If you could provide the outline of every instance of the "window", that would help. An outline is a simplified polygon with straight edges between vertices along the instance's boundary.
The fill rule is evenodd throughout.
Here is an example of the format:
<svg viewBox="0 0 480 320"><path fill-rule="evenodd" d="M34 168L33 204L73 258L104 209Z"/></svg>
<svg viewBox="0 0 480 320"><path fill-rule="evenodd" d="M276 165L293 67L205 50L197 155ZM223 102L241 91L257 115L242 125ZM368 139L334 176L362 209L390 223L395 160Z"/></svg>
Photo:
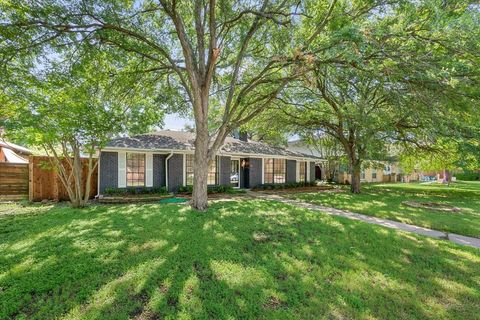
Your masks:
<svg viewBox="0 0 480 320"><path fill-rule="evenodd" d="M193 185L194 167L194 155L192 154L187 154L186 157L186 166L185 170L186 176L186 184L189 185ZM217 184L217 159L216 159L210 163L208 167L207 184L212 185Z"/></svg>
<svg viewBox="0 0 480 320"><path fill-rule="evenodd" d="M365 170L362 170L361 173L361 177L359 178L364 179L365 179Z"/></svg>
<svg viewBox="0 0 480 320"><path fill-rule="evenodd" d="M230 183L232 187L239 187L240 177L240 160L231 160L230 163L231 168L230 171Z"/></svg>
<svg viewBox="0 0 480 320"><path fill-rule="evenodd" d="M286 168L285 159L275 159L269 158L264 160L264 183L285 183L285 174Z"/></svg>
<svg viewBox="0 0 480 320"><path fill-rule="evenodd" d="M217 184L217 158L216 158L209 164L208 169L207 184L209 185L213 185Z"/></svg>
<svg viewBox="0 0 480 320"><path fill-rule="evenodd" d="M126 157L127 161L127 166L126 170L127 178L127 187L141 187L145 186L145 154L137 153L127 153Z"/></svg>
<svg viewBox="0 0 480 320"><path fill-rule="evenodd" d="M273 167L274 159L264 159L264 183L273 183Z"/></svg>
<svg viewBox="0 0 480 320"><path fill-rule="evenodd" d="M372 179L377 179L377 174L376 170L373 170L372 173Z"/></svg>
<svg viewBox="0 0 480 320"><path fill-rule="evenodd" d="M305 161L301 161L300 163L299 161L299 174L298 181L301 182L305 182L306 180L306 163Z"/></svg>

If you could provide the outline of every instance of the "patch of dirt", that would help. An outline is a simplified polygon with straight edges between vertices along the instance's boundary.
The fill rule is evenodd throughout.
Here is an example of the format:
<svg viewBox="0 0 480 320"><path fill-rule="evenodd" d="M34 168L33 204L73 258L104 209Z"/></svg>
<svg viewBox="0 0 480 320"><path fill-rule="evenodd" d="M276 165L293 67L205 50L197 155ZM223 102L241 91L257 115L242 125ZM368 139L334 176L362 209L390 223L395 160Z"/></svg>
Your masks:
<svg viewBox="0 0 480 320"><path fill-rule="evenodd" d="M131 299L139 301L141 303L140 307L136 309L131 313L130 314L130 318L132 318L136 320L150 320L159 319L159 318L158 314L157 314L151 310L149 308L147 304L149 299L149 295L145 292L140 293L132 296Z"/></svg>
<svg viewBox="0 0 480 320"><path fill-rule="evenodd" d="M266 233L262 232L254 232L253 235L253 240L256 242L267 242L269 239L269 237Z"/></svg>
<svg viewBox="0 0 480 320"><path fill-rule="evenodd" d="M441 203L431 202L410 201L403 201L402 204L411 207L418 208L422 208L439 211L448 212L460 212L460 208L450 205Z"/></svg>
<svg viewBox="0 0 480 320"><path fill-rule="evenodd" d="M176 297L172 296L170 296L169 298L168 296L167 303L168 305L174 307L176 307L178 303L178 299Z"/></svg>
<svg viewBox="0 0 480 320"><path fill-rule="evenodd" d="M263 304L263 308L267 309L271 309L274 310L282 308L286 308L287 304L276 297L272 296L270 296L267 301Z"/></svg>
<svg viewBox="0 0 480 320"><path fill-rule="evenodd" d="M163 284L161 284L159 288L160 292L164 294L168 292L169 288L169 287Z"/></svg>
<svg viewBox="0 0 480 320"><path fill-rule="evenodd" d="M158 314L150 310L146 309L147 310L144 310L133 319L137 320L156 320L161 318Z"/></svg>

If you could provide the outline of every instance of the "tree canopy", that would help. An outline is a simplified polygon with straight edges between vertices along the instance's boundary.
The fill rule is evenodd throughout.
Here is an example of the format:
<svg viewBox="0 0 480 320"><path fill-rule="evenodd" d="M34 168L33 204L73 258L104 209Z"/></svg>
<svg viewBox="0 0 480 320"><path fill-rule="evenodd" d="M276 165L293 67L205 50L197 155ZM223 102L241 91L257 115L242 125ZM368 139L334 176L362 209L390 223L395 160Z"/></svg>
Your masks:
<svg viewBox="0 0 480 320"><path fill-rule="evenodd" d="M23 80L48 70L72 70L83 64L88 65L90 56L96 61L107 60L108 68L91 69L91 75L109 83L110 102L130 96L139 105L156 104L158 112L180 111L192 115L195 121L195 157L193 207L203 211L207 206L207 168L228 134L277 109L287 115L283 131L309 128L333 133L340 140L356 138L348 144L363 156L381 151L385 139L426 146L438 135L459 132L460 119L478 107L478 82L479 22L478 7L473 1L353 0L314 1L270 0L246 1L225 0L173 1L143 1L91 0L65 1L40 0L34 2L9 0L0 2L0 59L9 87L29 89L30 83ZM155 118L152 109L138 109L137 117ZM57 78L46 83L65 81L74 84L74 80ZM134 130L134 122L127 125Z"/></svg>

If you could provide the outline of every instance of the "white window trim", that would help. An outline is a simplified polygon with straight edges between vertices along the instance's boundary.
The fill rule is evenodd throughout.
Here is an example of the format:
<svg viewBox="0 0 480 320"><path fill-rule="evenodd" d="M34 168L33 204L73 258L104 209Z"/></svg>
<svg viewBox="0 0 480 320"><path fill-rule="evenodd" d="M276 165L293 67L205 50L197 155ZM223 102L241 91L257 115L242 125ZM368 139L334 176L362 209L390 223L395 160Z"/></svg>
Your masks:
<svg viewBox="0 0 480 320"><path fill-rule="evenodd" d="M241 164L241 159L236 157L232 158L231 156L230 161L238 161L239 167L238 187L234 187L232 188L239 189L241 186L241 169L242 171ZM229 176L231 173L231 162L230 165L230 171ZM230 180L230 176L229 179ZM230 181L228 182L230 183ZM221 164L220 165L221 167Z"/></svg>
<svg viewBox="0 0 480 320"><path fill-rule="evenodd" d="M309 182L310 178L309 171L310 173L310 162L306 161L303 161L300 160L296 161L296 181L297 183L301 182L299 177L300 175L300 163L303 162L305 163L306 172L305 181L303 182Z"/></svg>
<svg viewBox="0 0 480 320"><path fill-rule="evenodd" d="M146 153L145 156L145 187L153 187L153 153Z"/></svg>
<svg viewBox="0 0 480 320"><path fill-rule="evenodd" d="M183 186L186 186L187 185L186 182L186 154L184 154L182 155L183 159Z"/></svg>
<svg viewBox="0 0 480 320"><path fill-rule="evenodd" d="M287 160L289 160L290 159L279 157L265 157L260 159L262 159L262 184L266 183L265 182L264 171L264 160L266 159L283 160L284 164L285 172L285 182L283 183L287 183ZM275 184L275 182L272 183Z"/></svg>
<svg viewBox="0 0 480 320"><path fill-rule="evenodd" d="M126 173L126 152L118 152L118 175L117 180L118 188L126 188L127 184Z"/></svg>

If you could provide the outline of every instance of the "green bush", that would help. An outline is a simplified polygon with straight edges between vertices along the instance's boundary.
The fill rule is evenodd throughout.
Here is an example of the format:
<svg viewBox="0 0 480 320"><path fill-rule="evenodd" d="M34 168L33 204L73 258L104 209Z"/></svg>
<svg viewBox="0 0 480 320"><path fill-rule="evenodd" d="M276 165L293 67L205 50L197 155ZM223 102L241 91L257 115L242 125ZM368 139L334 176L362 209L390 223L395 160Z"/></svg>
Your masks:
<svg viewBox="0 0 480 320"><path fill-rule="evenodd" d="M207 191L210 195L211 194L223 193L230 194L238 192L234 188L230 186L220 185L212 185L207 187ZM187 194L191 194L193 190L193 186L189 185L185 186L182 186L178 187L177 192L180 193Z"/></svg>
<svg viewBox="0 0 480 320"><path fill-rule="evenodd" d="M177 193L186 193L191 194L193 190L193 186L189 185L185 186L179 186L177 189Z"/></svg>
<svg viewBox="0 0 480 320"><path fill-rule="evenodd" d="M480 181L480 172L461 172L463 173L459 173L455 174L455 176L458 180L469 181Z"/></svg>
<svg viewBox="0 0 480 320"><path fill-rule="evenodd" d="M316 182L287 182L289 183L273 184L269 183L265 184L261 184L256 186L251 189L255 190L279 190L288 189L299 188L309 186L316 186Z"/></svg>
<svg viewBox="0 0 480 320"><path fill-rule="evenodd" d="M135 187L121 188L117 188L107 187L104 192L105 195L132 195L147 194L164 195L168 194L168 191L166 187L149 187L151 188L143 187Z"/></svg>

